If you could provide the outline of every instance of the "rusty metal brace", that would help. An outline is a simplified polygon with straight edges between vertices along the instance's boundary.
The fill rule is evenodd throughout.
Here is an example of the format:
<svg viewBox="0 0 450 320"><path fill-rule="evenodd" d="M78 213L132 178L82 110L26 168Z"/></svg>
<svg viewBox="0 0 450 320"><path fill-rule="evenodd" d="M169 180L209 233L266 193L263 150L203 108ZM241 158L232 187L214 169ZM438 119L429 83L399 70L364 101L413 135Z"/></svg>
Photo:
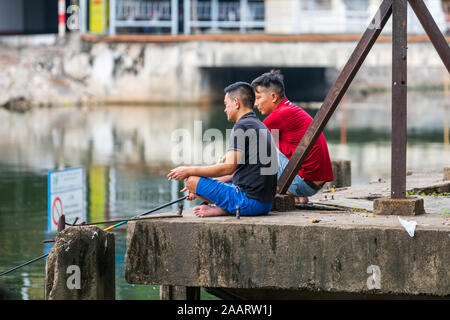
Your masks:
<svg viewBox="0 0 450 320"><path fill-rule="evenodd" d="M181 202L178 207L179 207L178 213L177 211L178 216L182 217L182 214L184 206Z"/></svg>
<svg viewBox="0 0 450 320"><path fill-rule="evenodd" d="M66 215L62 214L58 221L58 233L65 229L65 225L71 225L67 223L65 221L65 216ZM42 239L41 243L51 243L56 241L56 239L54 237L53 239L43 240ZM75 225L75 224L78 219L78 217L77 217L74 222L73 225Z"/></svg>

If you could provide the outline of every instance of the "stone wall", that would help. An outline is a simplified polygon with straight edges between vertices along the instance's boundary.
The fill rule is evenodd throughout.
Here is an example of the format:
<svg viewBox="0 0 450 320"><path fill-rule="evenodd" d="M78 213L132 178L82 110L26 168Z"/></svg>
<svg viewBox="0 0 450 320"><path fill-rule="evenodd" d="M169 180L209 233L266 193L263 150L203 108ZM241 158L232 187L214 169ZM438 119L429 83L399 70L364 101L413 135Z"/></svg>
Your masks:
<svg viewBox="0 0 450 320"><path fill-rule="evenodd" d="M164 103L197 103L210 100L213 96L211 80L202 68L224 68L231 67L246 68L257 67L266 69L285 67L313 67L328 68L329 83L334 82L339 72L347 61L356 45L354 41L326 42L202 41L150 42L145 43L113 42L96 42L82 41L78 34L71 34L64 41L37 46L3 46L0 50L0 105L4 105L10 100L23 99L33 105L68 104L82 104L99 102ZM409 43L409 86L424 87L442 86L448 74L430 42ZM350 89L370 91L370 88L389 88L391 81L391 43L381 42L376 44L368 56Z"/></svg>

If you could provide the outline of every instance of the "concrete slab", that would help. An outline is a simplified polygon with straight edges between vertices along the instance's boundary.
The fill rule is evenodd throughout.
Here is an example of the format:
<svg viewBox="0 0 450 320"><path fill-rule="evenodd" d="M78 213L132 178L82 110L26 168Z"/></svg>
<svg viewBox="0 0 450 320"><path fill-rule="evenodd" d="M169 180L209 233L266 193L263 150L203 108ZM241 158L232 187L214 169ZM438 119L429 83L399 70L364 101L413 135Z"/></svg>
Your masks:
<svg viewBox="0 0 450 320"><path fill-rule="evenodd" d="M375 181L368 184L334 189L324 189L310 199L313 203L327 205L335 206L339 208L358 210L366 210L372 212L374 211L373 202L376 199L390 197L390 180L381 180ZM419 173L413 173L407 176L406 185L407 192L418 191L423 189L434 190L442 192L450 187L450 181L443 179L442 172L423 172ZM415 197L423 199L425 212L440 214L450 209L450 196L427 196L415 195Z"/></svg>
<svg viewBox="0 0 450 320"><path fill-rule="evenodd" d="M425 213L424 206L424 202L422 198L413 197L409 197L409 196L404 199L383 198L375 199L373 204L374 208L374 213L380 215L392 215L413 216L420 215Z"/></svg>

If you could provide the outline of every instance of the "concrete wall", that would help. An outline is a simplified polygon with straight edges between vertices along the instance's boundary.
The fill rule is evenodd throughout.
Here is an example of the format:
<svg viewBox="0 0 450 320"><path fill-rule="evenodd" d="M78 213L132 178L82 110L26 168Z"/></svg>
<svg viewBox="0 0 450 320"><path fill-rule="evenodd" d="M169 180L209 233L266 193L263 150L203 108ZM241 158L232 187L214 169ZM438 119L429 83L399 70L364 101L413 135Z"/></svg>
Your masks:
<svg viewBox="0 0 450 320"><path fill-rule="evenodd" d="M0 105L14 98L23 97L34 104L83 103L87 100L105 102L180 103L194 103L209 102L223 93L223 85L214 82L222 77L215 72L215 79L211 79L211 70L218 69L229 70L230 67L243 70L252 68L267 71L273 68L325 68L327 81L323 85L332 85L356 46L356 41L345 41L327 42L294 40L281 42L261 41L199 40L167 42L97 42L81 40L78 34L73 34L65 42L59 42L53 46L8 48L2 46L1 53L4 58L0 63ZM408 85L421 87L442 86L444 82L445 68L430 42L410 42L408 46ZM391 61L392 51L390 42L378 42L374 46L349 89L369 91L373 88L391 88ZM230 78L230 82L242 80L249 81L254 79ZM289 84L295 80L285 79Z"/></svg>
<svg viewBox="0 0 450 320"><path fill-rule="evenodd" d="M89 86L109 101L125 101L133 97L135 101L186 102L197 102L211 98L211 82L202 71L202 68L215 68L238 67L242 68L263 67L267 69L285 67L323 67L332 70L329 81L333 83L357 44L353 42L283 42L279 43L259 42L212 42L194 41L195 42L126 44L87 43L85 53L90 57L86 61L92 61L92 65L73 65L72 68L77 72L88 72ZM443 74L444 66L430 42L410 43L408 61L410 86L426 86L442 84L444 80ZM389 87L391 82L391 61L392 51L390 43L377 43L371 51L352 85L352 88L365 87ZM75 56L71 61L78 61Z"/></svg>
<svg viewBox="0 0 450 320"><path fill-rule="evenodd" d="M318 224L311 224L313 213L289 212L284 215L280 213L244 220L227 217L211 219L188 218L128 223L127 233L127 250L125 258L125 277L127 282L135 284L159 284L181 286L195 286L233 288L266 288L288 290L304 290L313 293L336 293L385 295L394 298L399 295L412 296L424 295L449 297L449 253L447 249L449 244L448 227L443 227L440 221L434 225L432 214L422 216L427 226L422 225L412 239L398 224L396 217L389 219L379 217L366 220L359 225L353 224L354 217L344 213L328 223L324 221L328 215L317 213L323 221ZM372 286L373 274L377 269L378 285Z"/></svg>

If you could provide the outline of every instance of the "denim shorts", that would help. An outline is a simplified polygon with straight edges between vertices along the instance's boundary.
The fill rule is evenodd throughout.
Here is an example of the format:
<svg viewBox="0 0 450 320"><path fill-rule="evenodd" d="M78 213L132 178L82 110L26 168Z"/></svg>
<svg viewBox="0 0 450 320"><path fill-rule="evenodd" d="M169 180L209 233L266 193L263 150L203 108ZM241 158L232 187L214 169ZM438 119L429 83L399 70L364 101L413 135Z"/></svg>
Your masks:
<svg viewBox="0 0 450 320"><path fill-rule="evenodd" d="M198 182L195 194L202 197L210 201L220 208L232 214L236 215L236 206L240 205L240 215L245 216L250 216L265 215L269 213L272 207L272 202L264 202L254 199L248 197L241 189L230 182L223 183L215 179L202 177L201 177Z"/></svg>
<svg viewBox="0 0 450 320"><path fill-rule="evenodd" d="M305 197L309 197L317 193L319 191L312 188L297 174L287 191L291 192L294 196ZM278 173L277 178L279 179L282 173L288 164L289 160L286 156L277 149L278 157Z"/></svg>

